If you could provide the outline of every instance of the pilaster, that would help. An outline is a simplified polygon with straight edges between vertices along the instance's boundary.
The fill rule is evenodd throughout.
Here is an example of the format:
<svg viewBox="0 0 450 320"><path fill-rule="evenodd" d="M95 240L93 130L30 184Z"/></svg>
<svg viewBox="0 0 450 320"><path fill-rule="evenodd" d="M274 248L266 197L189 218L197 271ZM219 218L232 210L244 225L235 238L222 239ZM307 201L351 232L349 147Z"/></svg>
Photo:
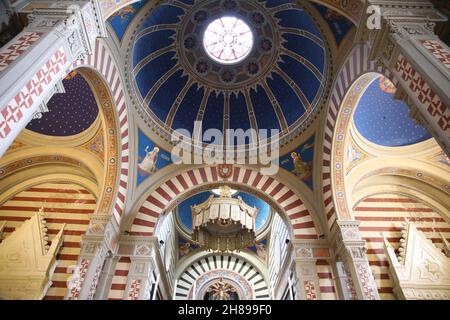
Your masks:
<svg viewBox="0 0 450 320"><path fill-rule="evenodd" d="M371 270L366 253L365 241L361 237L359 230L359 221L337 221L333 232L332 245L335 257L336 264L336 268L340 282L341 293L344 299L373 300L379 300L380 298L374 277Z"/></svg>
<svg viewBox="0 0 450 320"><path fill-rule="evenodd" d="M157 237L147 237L123 235L120 239L120 244L118 252L118 255L130 257L131 263L123 299L126 300L149 300L153 299L152 294L158 285L158 281L160 277L160 273L157 264L158 247L159 245Z"/></svg>
<svg viewBox="0 0 450 320"><path fill-rule="evenodd" d="M296 239L292 240L293 252L296 274L296 279L298 284L299 296L294 298L302 300L321 300L320 286L317 267L317 261L320 259L330 259L330 253L328 243L321 240L302 240Z"/></svg>
<svg viewBox="0 0 450 320"><path fill-rule="evenodd" d="M39 111L42 106L48 101L57 90L58 84L76 60L92 55L96 37L105 36L104 20L102 20L98 0L91 1L57 1L42 1L43 9L35 9L29 16L29 24L21 33L0 49L0 157L4 153L20 132Z"/></svg>
<svg viewBox="0 0 450 320"><path fill-rule="evenodd" d="M110 256L116 249L117 245L116 235L118 234L118 227L114 218L109 215L91 215L87 233L82 237L81 246L81 251L75 272L71 282L68 287L65 299L72 300L93 300L106 257Z"/></svg>

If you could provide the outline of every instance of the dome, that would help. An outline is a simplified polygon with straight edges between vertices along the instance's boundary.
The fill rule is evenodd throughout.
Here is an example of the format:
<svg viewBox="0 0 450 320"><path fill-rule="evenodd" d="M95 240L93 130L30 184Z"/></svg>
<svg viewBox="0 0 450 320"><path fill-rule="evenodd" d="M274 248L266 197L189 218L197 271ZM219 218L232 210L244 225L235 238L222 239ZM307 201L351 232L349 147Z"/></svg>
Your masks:
<svg viewBox="0 0 450 320"><path fill-rule="evenodd" d="M94 95L89 85L80 73L76 73L71 77L66 78L63 82L65 94L55 94L50 100L47 105L49 112L42 113L42 117L31 121L26 128L36 133L52 136L56 136L65 137L79 134L88 129L94 123L98 116L98 106Z"/></svg>
<svg viewBox="0 0 450 320"><path fill-rule="evenodd" d="M373 143L383 146L393 147L410 145L424 141L432 137L426 128L414 122L409 115L409 108L404 102L394 99L394 94L396 89L393 83L385 77L381 76L374 80L368 87L362 96L355 111L354 118L355 127L360 134L366 139Z"/></svg>
<svg viewBox="0 0 450 320"><path fill-rule="evenodd" d="M326 45L318 26L306 9L300 7L292 1L281 0L261 1L214 0L210 1L179 1L161 5L151 11L141 24L135 38L132 57L132 77L137 96L146 114L166 132L178 129L193 131L195 121L202 121L203 129L219 129L222 133L227 129L278 129L284 134L306 125L316 111L327 79L327 54ZM224 17L238 21L242 27L249 42L232 52L240 57L227 62L216 59L205 45L209 27ZM216 53L221 49L211 42ZM225 34L229 42L233 42L233 37Z"/></svg>

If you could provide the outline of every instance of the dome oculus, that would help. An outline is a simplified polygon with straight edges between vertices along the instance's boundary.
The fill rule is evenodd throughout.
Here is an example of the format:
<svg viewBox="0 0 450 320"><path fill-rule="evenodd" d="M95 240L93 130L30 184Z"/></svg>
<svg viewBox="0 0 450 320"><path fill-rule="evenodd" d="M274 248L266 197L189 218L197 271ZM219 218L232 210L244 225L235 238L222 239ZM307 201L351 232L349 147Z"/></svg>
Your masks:
<svg viewBox="0 0 450 320"><path fill-rule="evenodd" d="M253 34L249 26L245 22L238 18L234 17L222 17L215 20L209 24L205 32L203 41L205 50L212 59L223 64L231 64L239 62L246 58L249 54L253 46Z"/></svg>

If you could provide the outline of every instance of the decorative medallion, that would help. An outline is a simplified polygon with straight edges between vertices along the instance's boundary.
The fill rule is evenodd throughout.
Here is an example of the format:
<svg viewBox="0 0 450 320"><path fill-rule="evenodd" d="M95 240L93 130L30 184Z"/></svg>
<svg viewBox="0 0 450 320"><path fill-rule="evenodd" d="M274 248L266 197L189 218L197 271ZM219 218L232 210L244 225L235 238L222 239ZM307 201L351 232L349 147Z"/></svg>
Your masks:
<svg viewBox="0 0 450 320"><path fill-rule="evenodd" d="M231 177L233 172L233 165L229 164L219 164L218 167L218 172L219 176L223 179L227 179Z"/></svg>

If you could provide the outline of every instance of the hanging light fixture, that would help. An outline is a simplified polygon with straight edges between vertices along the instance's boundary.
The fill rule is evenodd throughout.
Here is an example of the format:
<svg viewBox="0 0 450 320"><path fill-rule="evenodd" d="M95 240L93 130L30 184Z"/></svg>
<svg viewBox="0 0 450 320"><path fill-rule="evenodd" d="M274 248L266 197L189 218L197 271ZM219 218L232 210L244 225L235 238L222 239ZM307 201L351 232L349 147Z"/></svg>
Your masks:
<svg viewBox="0 0 450 320"><path fill-rule="evenodd" d="M225 252L230 251L239 251L244 248L254 245L256 236L255 222L258 211L259 210L248 205L239 197L233 199L231 187L225 186L220 186L220 197L211 196L209 199L202 203L191 207L193 226L193 240L209 250Z"/></svg>

